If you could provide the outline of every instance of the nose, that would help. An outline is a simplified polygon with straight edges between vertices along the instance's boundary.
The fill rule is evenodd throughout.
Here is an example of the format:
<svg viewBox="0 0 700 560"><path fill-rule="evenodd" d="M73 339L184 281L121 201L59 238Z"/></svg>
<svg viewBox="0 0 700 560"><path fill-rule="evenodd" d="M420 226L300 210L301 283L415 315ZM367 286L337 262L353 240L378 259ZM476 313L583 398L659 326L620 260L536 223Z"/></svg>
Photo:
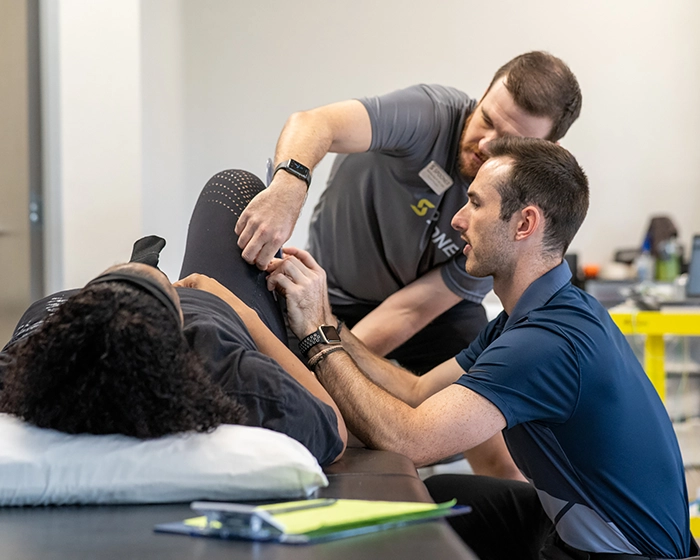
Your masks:
<svg viewBox="0 0 700 560"><path fill-rule="evenodd" d="M459 232L466 232L468 225L468 209L467 211L468 202L454 215L451 221L451 227Z"/></svg>
<svg viewBox="0 0 700 560"><path fill-rule="evenodd" d="M491 130L486 134L482 138L478 143L478 148L481 153L486 153L488 143L499 137L495 130Z"/></svg>

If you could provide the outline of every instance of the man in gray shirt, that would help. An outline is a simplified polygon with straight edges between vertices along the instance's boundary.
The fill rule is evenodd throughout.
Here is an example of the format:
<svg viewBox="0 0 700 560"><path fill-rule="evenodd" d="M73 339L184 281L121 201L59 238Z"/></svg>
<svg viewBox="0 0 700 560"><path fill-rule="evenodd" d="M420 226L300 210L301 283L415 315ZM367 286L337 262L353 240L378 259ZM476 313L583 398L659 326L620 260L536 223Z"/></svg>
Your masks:
<svg viewBox="0 0 700 560"><path fill-rule="evenodd" d="M564 62L548 53L530 52L515 58L499 69L479 103L463 93L448 87L420 85L379 97L344 101L291 115L278 140L275 157L276 171L269 187L253 199L235 226L244 259L263 269L290 236L306 195L313 169L327 152L347 154L336 159L328 184L315 211L310 232L310 251L328 273L329 295L335 314L346 322L356 336L377 354L398 359L406 368L421 373L454 356L470 342L487 322L480 301L490 288L490 280L472 278L464 270L463 243L449 226L451 218L467 201L466 191L487 156L487 143L502 136L538 137L557 142L581 113L581 94L576 78Z"/></svg>

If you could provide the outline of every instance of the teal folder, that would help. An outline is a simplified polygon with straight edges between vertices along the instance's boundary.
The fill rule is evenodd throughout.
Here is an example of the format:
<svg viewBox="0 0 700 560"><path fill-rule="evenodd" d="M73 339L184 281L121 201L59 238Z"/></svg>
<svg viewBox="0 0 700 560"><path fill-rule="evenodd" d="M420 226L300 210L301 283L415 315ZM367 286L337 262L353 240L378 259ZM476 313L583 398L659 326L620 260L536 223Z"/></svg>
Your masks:
<svg viewBox="0 0 700 560"><path fill-rule="evenodd" d="M159 524L154 528L156 532L174 533L213 538L270 541L293 544L301 544L331 540L379 531L427 520L468 513L472 509L467 506L456 506L454 501L438 504L411 502L396 502L338 499L317 499L256 506L241 504L210 502L193 502L191 508L200 515L180 522Z"/></svg>

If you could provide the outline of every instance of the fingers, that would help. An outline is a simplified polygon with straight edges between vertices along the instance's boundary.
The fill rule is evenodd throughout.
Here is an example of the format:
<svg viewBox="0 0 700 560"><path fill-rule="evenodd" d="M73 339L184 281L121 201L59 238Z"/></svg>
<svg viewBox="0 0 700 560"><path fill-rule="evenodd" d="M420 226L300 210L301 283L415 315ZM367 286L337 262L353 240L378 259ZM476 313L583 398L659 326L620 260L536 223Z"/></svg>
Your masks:
<svg viewBox="0 0 700 560"><path fill-rule="evenodd" d="M267 230L262 226L256 227L248 223L239 236L237 244L242 250L242 258L248 263L256 266L262 270L266 270L272 260L281 247L285 240L284 236L276 232Z"/></svg>
<svg viewBox="0 0 700 560"><path fill-rule="evenodd" d="M262 244L259 233L253 226L247 225L240 234L237 243L238 247L242 250L242 258L250 264L254 264L260 252Z"/></svg>
<svg viewBox="0 0 700 560"><path fill-rule="evenodd" d="M267 289L270 291L277 291L283 295L285 295L297 285L287 276L279 271L267 277Z"/></svg>
<svg viewBox="0 0 700 560"><path fill-rule="evenodd" d="M284 254L296 257L302 263L308 268L314 270L323 270L320 266L311 255L309 252L295 247L286 247L282 250Z"/></svg>
<svg viewBox="0 0 700 560"><path fill-rule="evenodd" d="M268 268L267 286L270 291L276 289L285 295L291 290L312 284L320 278L319 272L311 270L303 264L300 260L293 256L285 255L284 259L276 259L273 265Z"/></svg>
<svg viewBox="0 0 700 560"><path fill-rule="evenodd" d="M250 263L251 257L257 256L257 252L253 253L253 248L250 243L252 236L252 228L245 228L239 236L237 243L238 247L242 250L242 255L245 260Z"/></svg>
<svg viewBox="0 0 700 560"><path fill-rule="evenodd" d="M282 264L284 262L284 258L280 258L274 257L271 261L266 269L266 271L270 274L274 273Z"/></svg>
<svg viewBox="0 0 700 560"><path fill-rule="evenodd" d="M264 244L255 260L255 265L261 270L266 270L274 256L279 250L282 244L280 241L279 245L275 243L268 243Z"/></svg>
<svg viewBox="0 0 700 560"><path fill-rule="evenodd" d="M205 276L197 273L193 273L184 278L177 281L172 284L175 287L181 287L196 288L201 281L203 277Z"/></svg>
<svg viewBox="0 0 700 560"><path fill-rule="evenodd" d="M240 237L245 229L248 221L248 210L246 207L243 211L239 217L234 228L234 232L239 236L239 247L240 245Z"/></svg>
<svg viewBox="0 0 700 560"><path fill-rule="evenodd" d="M267 233L262 224L258 223L255 219L255 214L251 213L250 206L244 210L236 223L234 230L238 237L237 245L242 251L242 257L245 261L258 267L264 269L275 254L276 250L272 251L267 245Z"/></svg>
<svg viewBox="0 0 700 560"><path fill-rule="evenodd" d="M317 265L316 269L311 269L295 256L285 254L281 263L276 264L275 271L276 274L284 274L296 283L300 284L309 281L313 281L317 279L323 279L325 282L325 271Z"/></svg>

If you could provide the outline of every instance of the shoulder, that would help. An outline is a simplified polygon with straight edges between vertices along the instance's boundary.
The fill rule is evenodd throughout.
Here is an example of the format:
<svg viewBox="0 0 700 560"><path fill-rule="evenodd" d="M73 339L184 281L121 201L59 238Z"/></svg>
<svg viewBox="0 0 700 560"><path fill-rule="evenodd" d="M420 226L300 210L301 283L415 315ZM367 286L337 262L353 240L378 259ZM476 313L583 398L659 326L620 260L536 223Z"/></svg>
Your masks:
<svg viewBox="0 0 700 560"><path fill-rule="evenodd" d="M493 402L502 411L510 427L525 421L537 420L564 422L569 418L575 409L579 397L581 384L581 363L577 349L568 336L559 329L525 321L508 329L492 341L476 359L467 372L457 382L475 391Z"/></svg>
<svg viewBox="0 0 700 560"><path fill-rule="evenodd" d="M602 336L606 337L617 330L608 312L595 298L575 287L569 285L563 289L545 305L531 311L528 315L527 325L538 327L549 332L556 333L573 344L580 345L584 339L596 338Z"/></svg>
<svg viewBox="0 0 700 560"><path fill-rule="evenodd" d="M516 364L535 359L542 360L553 359L566 353L574 355L578 352L564 321L547 321L531 318L521 322L508 329L495 339L487 349L492 352L497 352L501 355L507 355L510 362Z"/></svg>
<svg viewBox="0 0 700 560"><path fill-rule="evenodd" d="M42 324L47 317L53 313L68 299L79 292L79 288L55 293L38 300L30 305L20 319L7 346L12 344L32 333Z"/></svg>
<svg viewBox="0 0 700 560"><path fill-rule="evenodd" d="M223 348L236 348L240 350L258 350L245 324L238 314L231 307L218 297L205 291L189 288L177 288L184 317L184 334L190 344L198 353L216 355L220 355Z"/></svg>
<svg viewBox="0 0 700 560"><path fill-rule="evenodd" d="M178 288L176 290L180 299L180 303L184 314L189 314L193 317L210 316L223 316L233 318L240 319L235 311L219 297L215 295L205 291L193 288Z"/></svg>
<svg viewBox="0 0 700 560"><path fill-rule="evenodd" d="M372 140L369 151L378 151L415 159L418 164L426 165L425 159L429 157L431 151L452 153L454 143L458 140L464 120L474 104L466 94L454 88L437 85L419 84L379 96L361 99L369 115L372 126Z"/></svg>
<svg viewBox="0 0 700 560"><path fill-rule="evenodd" d="M362 98L360 100L370 112L370 116L378 107L389 105L405 105L428 108L437 105L442 105L471 110L475 104L475 100L471 99L467 94L453 87L434 84L416 84L411 86L380 95Z"/></svg>
<svg viewBox="0 0 700 560"><path fill-rule="evenodd" d="M470 105L476 102L464 92L454 87L435 84L421 84L417 86L424 94L432 99L437 103L441 103L463 107L465 105Z"/></svg>

